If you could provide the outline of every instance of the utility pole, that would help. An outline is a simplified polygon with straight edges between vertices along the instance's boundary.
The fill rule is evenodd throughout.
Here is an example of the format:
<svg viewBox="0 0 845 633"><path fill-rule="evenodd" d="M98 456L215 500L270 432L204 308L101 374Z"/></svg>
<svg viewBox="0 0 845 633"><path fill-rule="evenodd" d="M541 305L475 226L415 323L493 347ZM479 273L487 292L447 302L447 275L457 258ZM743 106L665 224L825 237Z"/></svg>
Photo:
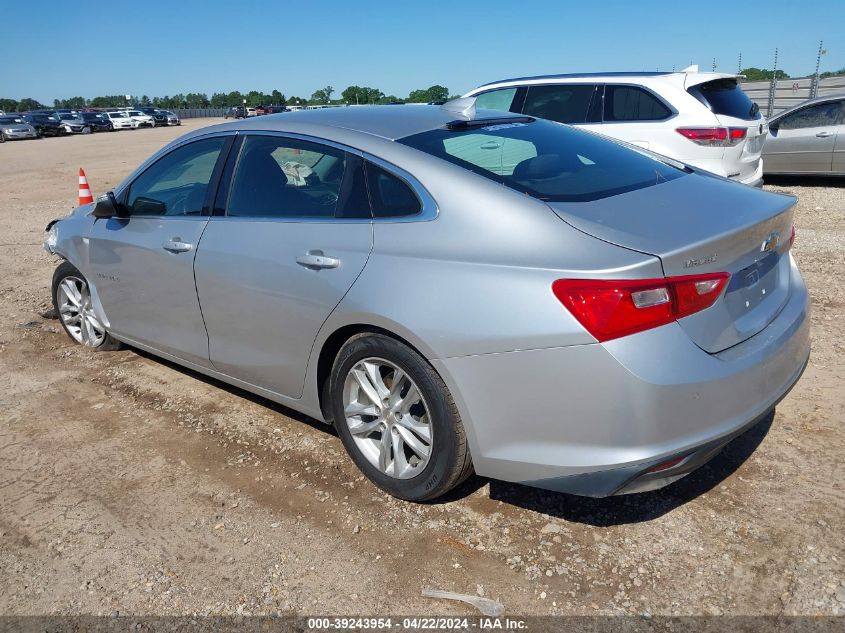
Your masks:
<svg viewBox="0 0 845 633"><path fill-rule="evenodd" d="M814 76L812 82L810 94L810 98L815 98L818 92L819 82L820 59L822 55L826 52L823 48L823 41L820 41L819 46L815 71Z"/></svg>
<svg viewBox="0 0 845 633"><path fill-rule="evenodd" d="M716 68L716 59L714 56L712 66L712 72L715 72Z"/></svg>
<svg viewBox="0 0 845 633"><path fill-rule="evenodd" d="M742 54L740 51L738 61L738 69L737 74L740 74L742 70Z"/></svg>
<svg viewBox="0 0 845 633"><path fill-rule="evenodd" d="M773 112L777 81L778 48L775 48L773 72L770 85L767 114L767 118L772 117Z"/></svg>

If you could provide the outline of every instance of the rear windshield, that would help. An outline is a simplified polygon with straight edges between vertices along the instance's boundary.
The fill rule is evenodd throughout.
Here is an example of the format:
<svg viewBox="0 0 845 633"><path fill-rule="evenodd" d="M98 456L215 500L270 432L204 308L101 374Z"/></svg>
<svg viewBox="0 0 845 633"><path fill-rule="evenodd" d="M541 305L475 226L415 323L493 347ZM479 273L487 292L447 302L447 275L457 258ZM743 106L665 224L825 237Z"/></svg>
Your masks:
<svg viewBox="0 0 845 633"><path fill-rule="evenodd" d="M458 129L437 129L402 138L399 142L455 164L509 187L545 201L591 201L655 185L683 176L685 172L634 150L584 131L547 121L526 118L511 122L502 119Z"/></svg>
<svg viewBox="0 0 845 633"><path fill-rule="evenodd" d="M720 79L693 86L687 91L709 108L714 114L729 116L745 120L755 120L761 118L758 108L741 89L735 79Z"/></svg>

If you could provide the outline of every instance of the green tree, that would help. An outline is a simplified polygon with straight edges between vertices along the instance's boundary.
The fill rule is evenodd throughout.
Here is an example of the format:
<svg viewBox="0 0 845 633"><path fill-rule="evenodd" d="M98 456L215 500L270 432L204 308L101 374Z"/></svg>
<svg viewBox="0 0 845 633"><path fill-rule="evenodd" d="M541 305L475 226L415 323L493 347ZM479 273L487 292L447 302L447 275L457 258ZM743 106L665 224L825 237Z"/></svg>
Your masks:
<svg viewBox="0 0 845 633"><path fill-rule="evenodd" d="M829 77L840 76L845 75L845 67L844 67L836 71L828 71L820 73L819 77L822 79Z"/></svg>
<svg viewBox="0 0 845 633"><path fill-rule="evenodd" d="M287 99L287 105L305 105L307 102L307 100L303 98L295 96L292 96Z"/></svg>
<svg viewBox="0 0 845 633"><path fill-rule="evenodd" d="M771 80L774 74L778 80L783 79L789 79L791 76L781 69L774 72L770 70L753 67L749 67L740 71L740 74L745 76L745 81L758 81Z"/></svg>
<svg viewBox="0 0 845 633"><path fill-rule="evenodd" d="M286 100L284 94L279 91L274 89L269 96L271 96L269 100L271 105L284 105Z"/></svg>
<svg viewBox="0 0 845 633"><path fill-rule="evenodd" d="M18 101L14 99L0 98L0 110L7 112L13 112L17 111Z"/></svg>
<svg viewBox="0 0 845 633"><path fill-rule="evenodd" d="M184 99L188 108L206 108L210 106L210 101L205 93L187 93Z"/></svg>
<svg viewBox="0 0 845 633"><path fill-rule="evenodd" d="M17 107L17 112L24 112L32 110L44 108L44 105L34 99L30 98L23 98L18 102Z"/></svg>
<svg viewBox="0 0 845 633"><path fill-rule="evenodd" d="M427 103L433 101L447 100L449 96L449 92L446 87L439 85L434 85L426 89L419 89L411 91L407 100L407 102L414 103Z"/></svg>
<svg viewBox="0 0 845 633"><path fill-rule="evenodd" d="M312 94L311 98L311 102L318 104L328 104L331 100L331 96L335 91L333 87L329 85L323 88L317 90Z"/></svg>
<svg viewBox="0 0 845 633"><path fill-rule="evenodd" d="M110 95L108 96L97 96L90 100L89 105L96 108L117 107L126 106L126 100L124 95Z"/></svg>

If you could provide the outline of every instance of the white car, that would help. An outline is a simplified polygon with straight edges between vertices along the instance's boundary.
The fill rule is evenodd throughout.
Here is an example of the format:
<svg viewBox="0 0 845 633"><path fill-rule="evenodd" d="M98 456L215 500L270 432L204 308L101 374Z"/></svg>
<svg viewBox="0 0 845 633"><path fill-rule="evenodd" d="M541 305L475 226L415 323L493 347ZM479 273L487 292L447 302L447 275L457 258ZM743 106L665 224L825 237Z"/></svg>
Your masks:
<svg viewBox="0 0 845 633"><path fill-rule="evenodd" d="M135 129L138 125L123 111L112 111L104 113L109 117L115 130L126 129Z"/></svg>
<svg viewBox="0 0 845 633"><path fill-rule="evenodd" d="M257 112L256 108L252 107L247 107L246 110L246 116L249 117L253 117L257 116Z"/></svg>
<svg viewBox="0 0 845 633"><path fill-rule="evenodd" d="M126 115L135 123L134 127L155 127L155 122L154 117L138 110L126 111Z"/></svg>
<svg viewBox="0 0 845 633"><path fill-rule="evenodd" d="M739 86L739 75L698 71L694 65L679 72L580 74L554 75L504 80L484 85L469 92L465 97L476 97L476 108L512 111L577 126L618 139L745 184L761 186L763 169L761 152L769 127L757 108Z"/></svg>

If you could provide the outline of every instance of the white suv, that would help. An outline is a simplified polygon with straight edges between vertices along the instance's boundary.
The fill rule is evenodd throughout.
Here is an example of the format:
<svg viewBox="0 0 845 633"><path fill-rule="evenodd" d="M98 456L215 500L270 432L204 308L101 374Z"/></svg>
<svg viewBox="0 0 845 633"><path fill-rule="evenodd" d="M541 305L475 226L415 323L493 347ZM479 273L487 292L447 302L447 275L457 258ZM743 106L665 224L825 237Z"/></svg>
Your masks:
<svg viewBox="0 0 845 633"><path fill-rule="evenodd" d="M766 121L738 84L739 75L716 73L700 73L694 66L679 72L584 74L553 75L505 80L484 85L468 93L465 97L476 97L476 107L516 112L578 126L612 137L746 184L758 186L762 184L762 166L761 151L768 129Z"/></svg>

